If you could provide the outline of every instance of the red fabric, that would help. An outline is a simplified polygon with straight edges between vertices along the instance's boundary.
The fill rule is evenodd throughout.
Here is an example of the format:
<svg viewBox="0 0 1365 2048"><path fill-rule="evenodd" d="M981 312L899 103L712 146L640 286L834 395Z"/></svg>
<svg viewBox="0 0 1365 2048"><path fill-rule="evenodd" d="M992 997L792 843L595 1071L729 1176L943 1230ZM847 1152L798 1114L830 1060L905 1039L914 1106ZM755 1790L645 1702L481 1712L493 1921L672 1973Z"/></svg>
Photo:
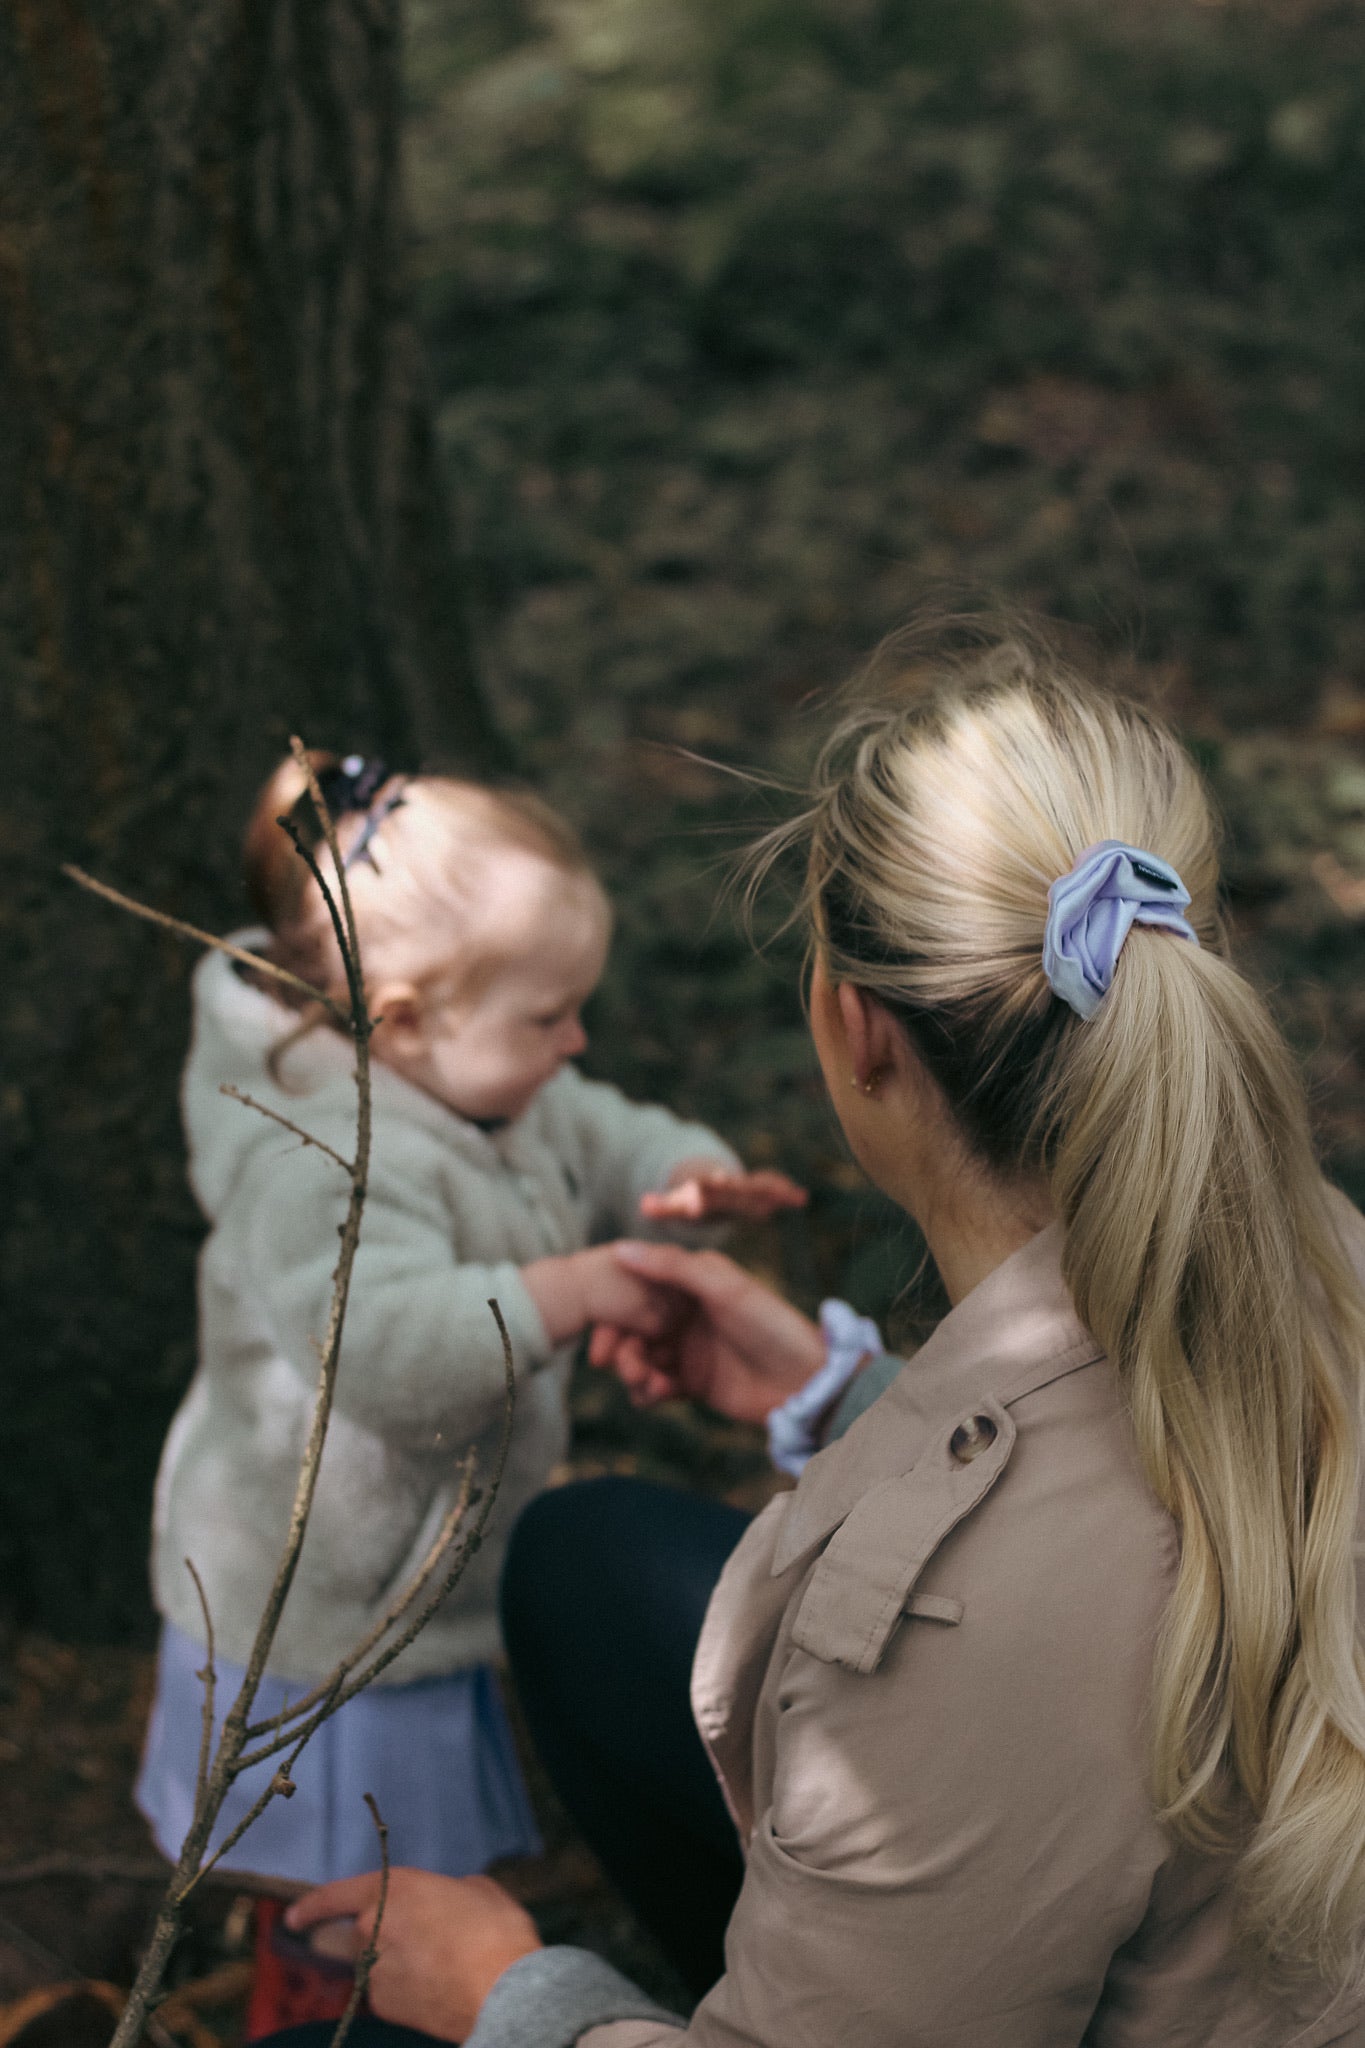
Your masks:
<svg viewBox="0 0 1365 2048"><path fill-rule="evenodd" d="M352 1989L350 1977L319 1969L276 1953L271 1941L285 1909L281 1901L262 1899L254 1907L254 1977L247 2011L245 2037L248 2042L259 2040L279 2030L307 2022L339 2019L344 2011Z"/></svg>

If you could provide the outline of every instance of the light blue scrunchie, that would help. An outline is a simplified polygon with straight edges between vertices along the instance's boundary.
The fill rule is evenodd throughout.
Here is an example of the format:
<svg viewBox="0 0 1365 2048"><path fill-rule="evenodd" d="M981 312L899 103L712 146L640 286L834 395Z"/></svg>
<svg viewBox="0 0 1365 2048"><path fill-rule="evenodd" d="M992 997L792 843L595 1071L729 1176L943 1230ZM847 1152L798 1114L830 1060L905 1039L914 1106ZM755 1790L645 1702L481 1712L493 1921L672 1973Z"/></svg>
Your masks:
<svg viewBox="0 0 1365 2048"><path fill-rule="evenodd" d="M1157 855L1108 839L1085 850L1069 873L1051 884L1042 958L1044 971L1052 989L1083 1019L1091 1018L1112 983L1118 956L1134 922L1161 927L1198 945L1197 933L1181 913L1192 901L1176 870Z"/></svg>

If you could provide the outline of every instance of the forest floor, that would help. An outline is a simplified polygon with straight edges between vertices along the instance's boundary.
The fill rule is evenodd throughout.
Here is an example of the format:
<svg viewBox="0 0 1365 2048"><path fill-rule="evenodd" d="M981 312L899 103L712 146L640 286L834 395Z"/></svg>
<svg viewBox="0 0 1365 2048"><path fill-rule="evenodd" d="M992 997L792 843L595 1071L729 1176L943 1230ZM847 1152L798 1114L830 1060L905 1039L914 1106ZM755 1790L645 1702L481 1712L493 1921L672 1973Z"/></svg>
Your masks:
<svg viewBox="0 0 1365 2048"><path fill-rule="evenodd" d="M1166 707L1195 747L1227 812L1229 907L1238 944L1307 1064L1326 1159L1357 1200L1365 1193L1365 124L1365 17L1354 5L1160 1L1119 10L1001 0L485 0L411 0L409 157L417 276L490 691L530 773L583 828L619 908L614 959L590 1017L592 1070L716 1124L754 1162L780 1163L812 1188L810 1209L744 1241L743 1254L804 1302L844 1293L907 1342L936 1305L917 1275L918 1247L846 1160L817 1080L796 997L800 945L765 904L755 953L719 887L732 851L791 800L836 687L889 632L929 608L1001 599L1089 634L1093 659ZM0 2005L57 1978L125 1981L151 1905L149 1849L128 1796L152 1680L145 1650L81 1650L29 1637L16 1644L0 1712ZM582 1376L577 1392L574 1470L637 1470L756 1506L771 1483L755 1436L672 1408L639 1418L611 1388ZM593 1941L666 1994L669 1980L536 1780L551 1854L516 1877L552 1937ZM187 1980L241 1964L244 1923L227 1890L207 1898L176 1969ZM241 1968L183 2028L201 2048L236 2038ZM105 1872L5 1883L5 1873L57 1852ZM62 2048L108 2038L98 2005L48 2037Z"/></svg>

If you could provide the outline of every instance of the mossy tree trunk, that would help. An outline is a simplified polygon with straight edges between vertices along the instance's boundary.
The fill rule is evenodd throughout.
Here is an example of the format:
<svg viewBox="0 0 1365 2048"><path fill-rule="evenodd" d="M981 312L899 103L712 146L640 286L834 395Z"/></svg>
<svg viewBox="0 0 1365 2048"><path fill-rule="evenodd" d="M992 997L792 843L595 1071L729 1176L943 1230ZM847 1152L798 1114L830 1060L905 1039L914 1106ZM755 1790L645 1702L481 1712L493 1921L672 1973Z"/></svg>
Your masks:
<svg viewBox="0 0 1365 2048"><path fill-rule="evenodd" d="M295 729L315 743L377 747L401 765L420 758L485 770L501 759L472 668L416 333L401 282L397 0L0 0L0 684L7 708L0 793L0 1108L7 1153L0 1188L5 1367L0 1416L0 1586L41 1624L61 1632L123 1631L146 1615L145 1558L151 1475L163 1426L192 1363L196 1217L186 1189L174 1097L187 1031L185 950L82 895L57 872L69 860L195 922L221 928L243 917L235 847L253 789Z"/></svg>

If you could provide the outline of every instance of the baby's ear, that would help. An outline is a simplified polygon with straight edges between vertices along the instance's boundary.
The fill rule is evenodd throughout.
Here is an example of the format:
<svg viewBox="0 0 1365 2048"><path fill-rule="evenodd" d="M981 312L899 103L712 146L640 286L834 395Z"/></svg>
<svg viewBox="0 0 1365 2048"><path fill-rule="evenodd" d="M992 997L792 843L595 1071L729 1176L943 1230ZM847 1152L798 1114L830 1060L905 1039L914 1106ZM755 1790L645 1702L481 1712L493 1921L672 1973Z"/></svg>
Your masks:
<svg viewBox="0 0 1365 2048"><path fill-rule="evenodd" d="M425 1036L423 1009L420 994L415 985L409 982L393 981L379 984L373 991L370 1000L371 1014L375 1022L375 1038L395 1046L413 1045L421 1041Z"/></svg>

